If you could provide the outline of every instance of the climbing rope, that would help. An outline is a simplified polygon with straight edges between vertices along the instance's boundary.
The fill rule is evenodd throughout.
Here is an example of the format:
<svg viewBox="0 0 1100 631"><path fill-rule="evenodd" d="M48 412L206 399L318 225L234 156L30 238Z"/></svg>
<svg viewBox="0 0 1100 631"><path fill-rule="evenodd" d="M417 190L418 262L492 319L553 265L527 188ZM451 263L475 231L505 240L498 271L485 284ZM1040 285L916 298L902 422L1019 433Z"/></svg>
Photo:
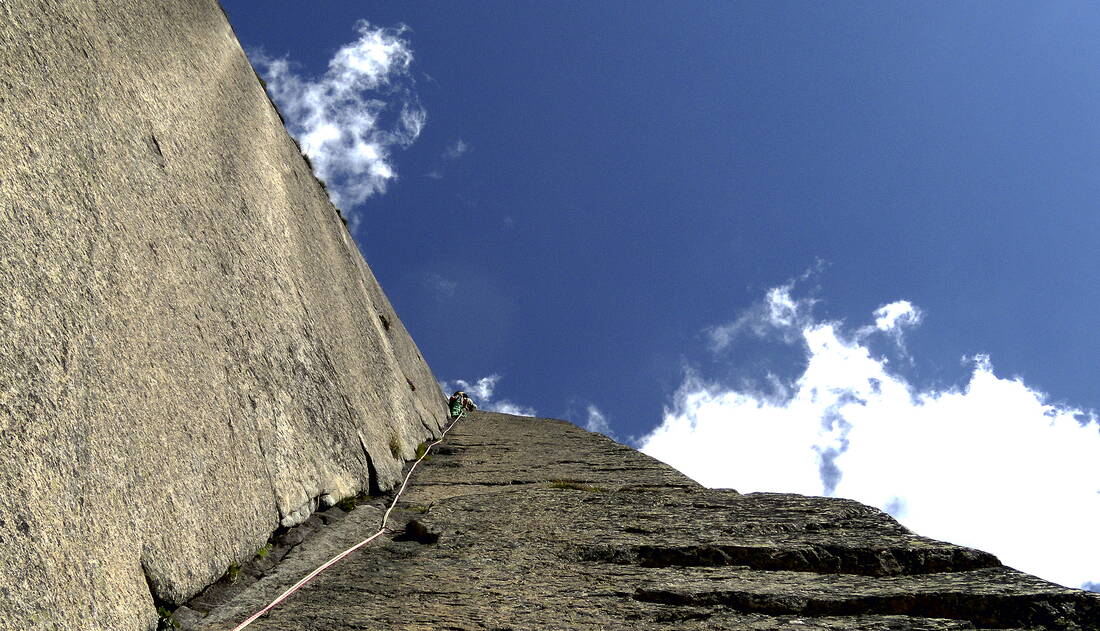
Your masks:
<svg viewBox="0 0 1100 631"><path fill-rule="evenodd" d="M265 607L232 629L232 631L240 631L284 601L322 572L354 552L382 535L386 530L387 522L416 468L427 456L433 447L443 442L446 435L465 414L463 409L450 425L444 430L439 439L429 445L421 456L414 462L389 507L384 514L379 531L337 555L311 572L281 594Z"/></svg>

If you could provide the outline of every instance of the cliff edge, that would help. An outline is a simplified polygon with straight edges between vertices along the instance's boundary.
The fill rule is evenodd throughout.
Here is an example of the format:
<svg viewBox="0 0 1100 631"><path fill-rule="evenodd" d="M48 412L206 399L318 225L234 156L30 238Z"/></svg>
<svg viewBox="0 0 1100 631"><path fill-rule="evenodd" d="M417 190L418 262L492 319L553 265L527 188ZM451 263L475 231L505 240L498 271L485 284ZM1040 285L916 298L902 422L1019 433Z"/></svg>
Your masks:
<svg viewBox="0 0 1100 631"><path fill-rule="evenodd" d="M7 0L0 2L0 308L0 572L0 630L59 629L149 630L157 624L154 602L181 603L261 547L276 528L301 522L315 509L364 490L390 488L420 441L438 433L446 405L434 378L272 106L215 0L50 2Z"/></svg>

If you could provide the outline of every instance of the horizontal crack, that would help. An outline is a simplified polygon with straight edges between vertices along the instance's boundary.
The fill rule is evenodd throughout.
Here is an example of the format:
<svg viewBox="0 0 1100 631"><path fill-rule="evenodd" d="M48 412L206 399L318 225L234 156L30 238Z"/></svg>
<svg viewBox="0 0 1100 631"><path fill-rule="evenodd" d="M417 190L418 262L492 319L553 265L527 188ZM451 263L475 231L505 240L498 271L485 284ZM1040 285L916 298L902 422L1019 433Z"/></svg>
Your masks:
<svg viewBox="0 0 1100 631"><path fill-rule="evenodd" d="M1037 600L1033 594L1017 595L982 595L954 592L912 594L872 595L830 598L812 597L788 594L771 594L732 590L695 593L672 590L638 588L633 595L634 600L680 606L721 606L747 613L761 613L771 615L829 616L887 615L965 620L978 627L991 628L1042 626L1058 629L1068 628L1072 620L1100 620L1100 609L1095 602L1074 594L1051 595Z"/></svg>
<svg viewBox="0 0 1100 631"><path fill-rule="evenodd" d="M970 570L1001 566L996 557L988 553L966 548L942 548L926 549L905 547L863 548L828 545L771 546L713 545L658 546L654 545L618 546L600 544L583 546L577 551L580 560L646 567L673 567L746 566L752 570L775 571L793 571L835 574L851 574L871 576L889 576Z"/></svg>
<svg viewBox="0 0 1100 631"><path fill-rule="evenodd" d="M513 486L537 484L537 481L529 481L513 480L511 481L435 481L426 482L420 487L443 486Z"/></svg>

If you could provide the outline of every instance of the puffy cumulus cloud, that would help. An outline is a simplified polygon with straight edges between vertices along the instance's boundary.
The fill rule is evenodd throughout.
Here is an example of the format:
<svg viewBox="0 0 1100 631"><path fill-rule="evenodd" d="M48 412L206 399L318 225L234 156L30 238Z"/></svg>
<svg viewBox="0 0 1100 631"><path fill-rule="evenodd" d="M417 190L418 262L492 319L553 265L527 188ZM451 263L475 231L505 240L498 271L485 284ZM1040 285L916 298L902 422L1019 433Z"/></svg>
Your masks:
<svg viewBox="0 0 1100 631"><path fill-rule="evenodd" d="M890 369L887 357L873 355L868 346L876 335L890 336L921 321L920 310L904 300L885 305L874 312L872 325L850 329L842 323L813 318L811 300L793 298L791 284L770 291L765 300L733 323L726 347L733 343L733 335L749 333L796 340L805 353L805 369L795 381L765 396L748 388L723 387L689 371L657 429L638 441L641 450L676 467L706 486L848 497L883 509L920 534L994 552L1006 564L1065 585L1080 586L1100 573L1100 549L1091 533L1100 521L1100 433L1095 412L1057 404L1019 379L998 376L988 355L964 358L971 370L965 386L921 391Z"/></svg>
<svg viewBox="0 0 1100 631"><path fill-rule="evenodd" d="M252 58L266 82L268 91L285 116L288 129L312 163L318 177L325 182L335 205L348 212L372 194L384 192L388 183L397 177L391 155L393 149L410 146L419 135L426 121L426 111L419 105L409 68L414 58L403 28L377 28L361 20L355 26L360 38L340 48L330 60L327 71L318 79L298 76L287 59L273 59L260 52L253 53Z"/></svg>
<svg viewBox="0 0 1100 631"><path fill-rule="evenodd" d="M537 416L534 408L522 405L506 399L499 399L496 395L496 387L501 378L499 374L492 374L472 382L461 379L450 381L442 381L438 384L444 392L448 394L456 390L463 390L471 396L480 409L508 414L523 416Z"/></svg>

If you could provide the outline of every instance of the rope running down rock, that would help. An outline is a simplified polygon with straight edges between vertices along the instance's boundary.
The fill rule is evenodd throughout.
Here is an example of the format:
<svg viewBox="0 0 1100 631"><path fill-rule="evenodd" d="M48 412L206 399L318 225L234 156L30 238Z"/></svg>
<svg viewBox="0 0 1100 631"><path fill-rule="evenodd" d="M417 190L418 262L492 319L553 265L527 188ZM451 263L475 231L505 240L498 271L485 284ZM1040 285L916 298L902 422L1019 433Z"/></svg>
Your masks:
<svg viewBox="0 0 1100 631"><path fill-rule="evenodd" d="M429 445L421 456L414 462L389 507L384 514L379 531L337 555L311 572L281 594L265 607L232 629L232 631L240 631L284 601L322 572L343 559L355 551L371 542L382 535L386 530L387 522L416 468L430 452L432 448L441 443L455 424L465 416L465 410L462 410L451 425L446 428L439 439Z"/></svg>

